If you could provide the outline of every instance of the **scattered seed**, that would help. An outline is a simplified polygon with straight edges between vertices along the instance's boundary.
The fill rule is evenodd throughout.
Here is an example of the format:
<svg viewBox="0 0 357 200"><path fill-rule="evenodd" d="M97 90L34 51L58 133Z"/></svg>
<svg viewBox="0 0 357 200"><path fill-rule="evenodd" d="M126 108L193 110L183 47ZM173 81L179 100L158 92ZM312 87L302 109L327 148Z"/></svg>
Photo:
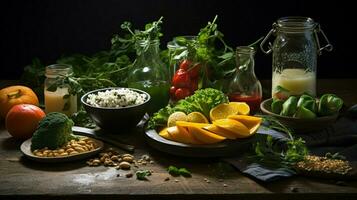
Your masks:
<svg viewBox="0 0 357 200"><path fill-rule="evenodd" d="M150 164L154 164L154 160L153 162L151 159Z"/></svg>
<svg viewBox="0 0 357 200"><path fill-rule="evenodd" d="M120 169L129 170L131 166L130 163L124 161L120 163L119 166Z"/></svg>
<svg viewBox="0 0 357 200"><path fill-rule="evenodd" d="M176 183L180 181L176 179L174 180Z"/></svg>
<svg viewBox="0 0 357 200"><path fill-rule="evenodd" d="M125 175L127 177L125 178L129 178L133 177L133 173L129 173Z"/></svg>
<svg viewBox="0 0 357 200"><path fill-rule="evenodd" d="M223 187L227 187L227 184L223 184Z"/></svg>
<svg viewBox="0 0 357 200"><path fill-rule="evenodd" d="M165 181L169 181L170 179L170 177L167 177L163 180Z"/></svg>

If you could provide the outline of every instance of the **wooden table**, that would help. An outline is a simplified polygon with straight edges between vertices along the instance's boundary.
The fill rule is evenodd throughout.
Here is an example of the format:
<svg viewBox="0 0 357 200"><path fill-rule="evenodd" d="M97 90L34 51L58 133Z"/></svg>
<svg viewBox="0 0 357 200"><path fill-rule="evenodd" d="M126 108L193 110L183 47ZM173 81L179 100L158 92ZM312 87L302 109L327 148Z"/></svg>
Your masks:
<svg viewBox="0 0 357 200"><path fill-rule="evenodd" d="M197 159L178 157L162 153L149 147L145 142L142 133L123 133L119 136L121 140L136 146L134 157L138 158L145 153L153 159L154 163L141 167L143 169L150 169L154 171L153 175L149 177L149 181L139 181L134 178L127 178L123 176L128 172L108 167L87 167L84 160L75 162L52 164L39 163L26 159L21 153L19 149L21 141L17 141L10 137L4 127L4 123L0 122L0 199L22 198L27 199L95 199L101 198L110 199L161 199L165 198L174 199L270 199L357 199L357 181L351 181L339 182L335 180L325 180L303 177L295 177L270 183L258 182L245 176L229 165L217 159ZM347 106L357 103L357 79L337 80L330 80L319 80L318 89L319 93L335 93L344 99ZM191 170L193 174L192 178L174 177L169 176L165 169L170 165L185 167ZM268 81L263 81L263 86L269 89ZM166 177L170 177L168 181L164 181ZM209 180L208 184L205 179Z"/></svg>

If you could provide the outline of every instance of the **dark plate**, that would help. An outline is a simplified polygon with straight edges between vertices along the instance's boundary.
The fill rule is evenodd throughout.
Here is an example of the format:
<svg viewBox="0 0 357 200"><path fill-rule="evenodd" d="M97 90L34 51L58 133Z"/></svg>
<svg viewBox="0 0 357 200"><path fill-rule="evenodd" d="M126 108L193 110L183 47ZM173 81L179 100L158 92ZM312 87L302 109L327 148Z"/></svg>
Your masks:
<svg viewBox="0 0 357 200"><path fill-rule="evenodd" d="M181 143L165 139L159 135L156 130L146 130L145 133L149 145L158 150L164 152L175 155L189 157L220 157L237 156L243 154L249 150L252 146L252 142L255 141L255 134L251 137L243 139L230 140L226 140L222 142L216 144L204 145L194 145Z"/></svg>
<svg viewBox="0 0 357 200"><path fill-rule="evenodd" d="M77 154L73 155L66 156L60 157L41 157L34 155L31 151L31 138L22 143L20 148L21 148L22 153L28 158L35 161L51 163L60 162L66 162L70 161L79 160L86 158L87 158L96 154L103 149L104 143L101 141L91 138L90 139L94 141L98 146L98 148L94 150L87 152Z"/></svg>
<svg viewBox="0 0 357 200"><path fill-rule="evenodd" d="M273 116L277 119L283 124L290 128L296 133L307 133L319 131L330 126L334 124L337 119L338 115L339 114L332 115L330 116L318 117L314 119L302 119L293 117L283 116L276 114L271 111L271 104L273 100L272 99L268 99L264 101L263 101L260 106L262 112L265 114Z"/></svg>

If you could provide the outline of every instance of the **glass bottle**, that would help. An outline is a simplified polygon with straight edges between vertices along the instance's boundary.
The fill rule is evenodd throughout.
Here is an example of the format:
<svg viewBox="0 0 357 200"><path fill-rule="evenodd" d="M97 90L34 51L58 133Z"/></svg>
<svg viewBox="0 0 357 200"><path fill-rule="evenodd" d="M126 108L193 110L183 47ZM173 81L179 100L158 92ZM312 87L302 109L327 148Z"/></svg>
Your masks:
<svg viewBox="0 0 357 200"><path fill-rule="evenodd" d="M273 24L273 28L262 42L261 47L262 51L267 54L273 51L272 74L272 97L279 97L280 92L286 92L291 95L300 95L306 93L316 97L316 75L317 57L325 48L328 52L332 50L332 46L318 24L313 19L305 17L285 17L279 19ZM276 37L273 44L268 51L264 50L263 45L273 33ZM318 38L319 31L323 35L327 43L327 45L321 48Z"/></svg>
<svg viewBox="0 0 357 200"><path fill-rule="evenodd" d="M55 64L46 67L45 74L46 77L44 85L44 89L45 111L46 113L53 112L60 112L65 114L70 117L73 113L77 112L77 95L69 95L70 85L63 83L62 78L72 75L73 73L72 67L70 65L60 64Z"/></svg>
<svg viewBox="0 0 357 200"><path fill-rule="evenodd" d="M246 102L250 107L252 113L256 112L259 108L260 103L262 98L262 89L260 81L256 77L254 70L254 66L255 64L254 59L255 51L253 47L245 46L239 46L236 50L236 72L232 80L229 85L227 94L230 101L242 102Z"/></svg>
<svg viewBox="0 0 357 200"><path fill-rule="evenodd" d="M165 67L160 58L159 53L159 40L154 40L152 41L138 41L137 43L140 47L141 51L137 51L137 59L129 73L128 82L129 87L143 90L150 94L151 98L148 113L151 114L166 106L169 100L169 77L167 67Z"/></svg>

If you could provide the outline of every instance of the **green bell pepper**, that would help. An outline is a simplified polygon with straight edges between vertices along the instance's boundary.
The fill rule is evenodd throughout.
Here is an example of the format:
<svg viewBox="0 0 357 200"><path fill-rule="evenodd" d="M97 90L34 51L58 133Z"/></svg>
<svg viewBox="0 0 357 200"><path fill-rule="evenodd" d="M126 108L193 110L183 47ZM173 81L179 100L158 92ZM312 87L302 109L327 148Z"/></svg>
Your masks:
<svg viewBox="0 0 357 200"><path fill-rule="evenodd" d="M285 116L293 116L297 109L297 106L298 98L294 96L290 96L283 104L282 106L282 110L280 114L280 115Z"/></svg>
<svg viewBox="0 0 357 200"><path fill-rule="evenodd" d="M320 116L324 116L331 115L338 113L341 108L342 108L343 104L343 100L335 95L333 94L325 94L320 98L318 106L318 113Z"/></svg>
<svg viewBox="0 0 357 200"><path fill-rule="evenodd" d="M278 99L273 99L273 101L271 105L271 111L276 114L280 114L281 110L282 110L282 106L284 102L284 100Z"/></svg>
<svg viewBox="0 0 357 200"><path fill-rule="evenodd" d="M298 107L296 112L294 116L294 117L304 119L313 119L317 117L315 113L303 105L299 106L301 107ZM305 103L306 104L310 102L316 103L314 101L310 101Z"/></svg>

